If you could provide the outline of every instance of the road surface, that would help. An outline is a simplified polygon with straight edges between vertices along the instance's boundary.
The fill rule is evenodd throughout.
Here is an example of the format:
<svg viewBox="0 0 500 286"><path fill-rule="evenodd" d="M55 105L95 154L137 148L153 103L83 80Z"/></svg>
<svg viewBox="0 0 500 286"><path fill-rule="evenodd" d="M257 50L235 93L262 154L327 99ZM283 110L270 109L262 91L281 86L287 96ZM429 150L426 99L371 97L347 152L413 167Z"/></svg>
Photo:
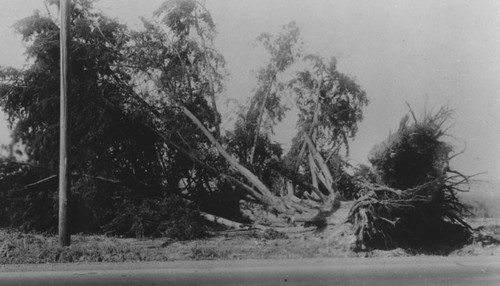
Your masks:
<svg viewBox="0 0 500 286"><path fill-rule="evenodd" d="M47 285L69 285L73 286L82 285L98 286L103 285L259 285L396 285L500 285L500 256L490 256L488 257L439 257L326 259L276 260L209 261L191 261L154 263L90 264L12 265L0 266L0 285L10 286Z"/></svg>

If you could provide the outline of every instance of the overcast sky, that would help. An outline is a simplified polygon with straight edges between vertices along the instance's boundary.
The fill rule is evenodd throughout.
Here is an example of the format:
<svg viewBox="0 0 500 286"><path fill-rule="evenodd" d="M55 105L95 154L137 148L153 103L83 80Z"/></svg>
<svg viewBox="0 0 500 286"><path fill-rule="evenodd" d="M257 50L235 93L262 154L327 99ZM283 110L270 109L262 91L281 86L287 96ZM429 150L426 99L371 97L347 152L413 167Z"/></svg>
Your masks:
<svg viewBox="0 0 500 286"><path fill-rule="evenodd" d="M468 174L489 172L479 178L498 180L500 176L500 33L500 1L444 1L430 0L400 1L272 0L208 0L207 4L216 22L218 33L216 44L227 60L227 68L231 75L227 83L226 93L219 100L221 106L229 97L243 101L250 96L255 82L252 72L263 64L262 55L250 44L261 32L277 32L282 25L295 20L300 28L306 51L328 57L337 56L339 70L353 76L367 93L371 104L364 111L365 120L361 123L358 135L351 146L351 157L354 162L366 162L366 156L373 145L385 139L391 130L396 131L400 118L408 112L407 101L417 113L422 113L427 102L427 110L435 110L446 104L455 109L450 141L458 151L466 147L465 153L452 161L452 167ZM17 20L30 14L35 9L44 9L42 0L0 0L0 65L21 67L24 63L23 48L20 37L15 35L11 26ZM96 5L106 13L135 28L139 27L138 16L149 16L162 0L101 0ZM276 138L286 146L294 132L295 121L290 117L277 131ZM8 130L0 125L0 143L5 143L8 138ZM223 109L227 115L231 110Z"/></svg>

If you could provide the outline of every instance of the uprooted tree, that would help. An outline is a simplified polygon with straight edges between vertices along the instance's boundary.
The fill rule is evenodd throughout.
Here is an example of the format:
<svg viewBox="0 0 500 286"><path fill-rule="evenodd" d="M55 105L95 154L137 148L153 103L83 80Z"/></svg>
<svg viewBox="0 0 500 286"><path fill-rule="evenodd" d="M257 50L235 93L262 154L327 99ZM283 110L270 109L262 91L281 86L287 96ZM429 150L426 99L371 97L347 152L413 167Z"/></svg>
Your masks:
<svg viewBox="0 0 500 286"><path fill-rule="evenodd" d="M147 90L141 85L135 86L131 92L140 104L147 109L157 122L155 129L168 146L190 157L193 162L193 167L217 174L217 179L229 182L254 200L277 213L286 221L296 222L301 221L306 222L317 221L323 214L332 212L338 203L334 176L329 165L339 165L338 155L341 145L347 146L347 139L355 134L358 122L361 118L361 109L367 102L365 94L351 78L337 71L334 59L327 63L319 57L310 55L303 58L310 68L296 73L296 78L285 82L280 78L297 59L299 55L295 46L299 38L298 28L292 23L283 27L283 32L275 36L264 34L258 39L270 53L270 63L258 72L259 85L247 111L239 119L234 132L222 141L218 140L217 133L211 132L214 120L208 117L211 113L204 110L206 101L211 95L202 86L215 86L211 82L215 77L200 77L201 71L197 71L201 66L214 66L218 58L201 57L197 55L201 48L206 48L207 41L200 41L199 29L190 29L189 25L178 26L172 25L172 17L184 17L182 22L201 25L197 16L208 12L194 1L192 5L182 5L176 2L173 6L166 6L156 14L159 18L156 23L146 23L148 36L141 34L141 38L157 38L164 46L155 48L155 53L137 53L133 50L130 58L134 61L134 54L139 55L131 66L136 66L136 77L145 81ZM285 108L281 103L281 99L290 95L300 109L299 134L295 141L300 145L301 152L289 155L294 164L285 164L280 156L281 148L269 143L268 136L272 125L283 118ZM182 115L189 120L186 126L191 130L198 130L197 136L203 135L206 141L197 146L179 130L167 130L168 114ZM200 147L207 148L205 152L215 150L229 167L228 169L215 169L199 155ZM212 22L205 22L207 32L213 30ZM199 175L197 170L188 180L193 180ZM213 181L200 182L208 187ZM311 178L309 182L296 178ZM149 91L152 85L154 92L153 96ZM150 42L144 42L145 46L151 46ZM150 103L154 98L156 107ZM268 127L261 131L263 125ZM237 151L231 155L230 150Z"/></svg>
<svg viewBox="0 0 500 286"><path fill-rule="evenodd" d="M464 190L469 177L449 168L449 162L454 156L452 146L443 140L447 127L446 123L452 111L447 108L442 108L434 114L425 114L419 122L411 110L413 121L410 125L408 115L403 118L397 131L380 144L374 146L369 156L369 160L372 165L371 171L365 175L365 180L359 183L359 196L351 210L349 218L354 225L358 248L426 247L436 245L456 246L467 242L471 234L471 228L462 218L466 210L456 197L456 193Z"/></svg>

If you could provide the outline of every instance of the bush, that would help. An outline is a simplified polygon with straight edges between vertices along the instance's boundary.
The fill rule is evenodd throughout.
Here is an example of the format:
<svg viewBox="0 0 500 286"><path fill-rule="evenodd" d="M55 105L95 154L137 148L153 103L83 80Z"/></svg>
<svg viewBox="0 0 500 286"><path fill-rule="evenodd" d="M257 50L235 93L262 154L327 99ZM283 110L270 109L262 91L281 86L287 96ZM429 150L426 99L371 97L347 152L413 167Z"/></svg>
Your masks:
<svg viewBox="0 0 500 286"><path fill-rule="evenodd" d="M109 234L118 235L134 236L141 238L145 236L166 237L176 240L186 240L207 237L207 229L205 223L198 210L194 205L185 201L177 195L171 195L163 199L155 198L145 198L140 201L133 202L129 200L125 200L113 220L102 228Z"/></svg>

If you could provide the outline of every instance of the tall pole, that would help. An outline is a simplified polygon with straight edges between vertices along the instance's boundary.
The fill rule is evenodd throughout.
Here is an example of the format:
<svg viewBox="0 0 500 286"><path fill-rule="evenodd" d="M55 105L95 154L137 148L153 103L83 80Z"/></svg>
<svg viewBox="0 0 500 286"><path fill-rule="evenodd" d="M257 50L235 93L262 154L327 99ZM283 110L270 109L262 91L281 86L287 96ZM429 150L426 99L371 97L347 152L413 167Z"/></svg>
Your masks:
<svg viewBox="0 0 500 286"><path fill-rule="evenodd" d="M70 94L69 54L69 42L70 36L69 32L70 20L70 0L60 0L60 151L59 174L59 223L58 227L59 235L59 246L70 246L70 235L68 227L68 200L70 185L70 180L68 168L68 138L68 99Z"/></svg>

